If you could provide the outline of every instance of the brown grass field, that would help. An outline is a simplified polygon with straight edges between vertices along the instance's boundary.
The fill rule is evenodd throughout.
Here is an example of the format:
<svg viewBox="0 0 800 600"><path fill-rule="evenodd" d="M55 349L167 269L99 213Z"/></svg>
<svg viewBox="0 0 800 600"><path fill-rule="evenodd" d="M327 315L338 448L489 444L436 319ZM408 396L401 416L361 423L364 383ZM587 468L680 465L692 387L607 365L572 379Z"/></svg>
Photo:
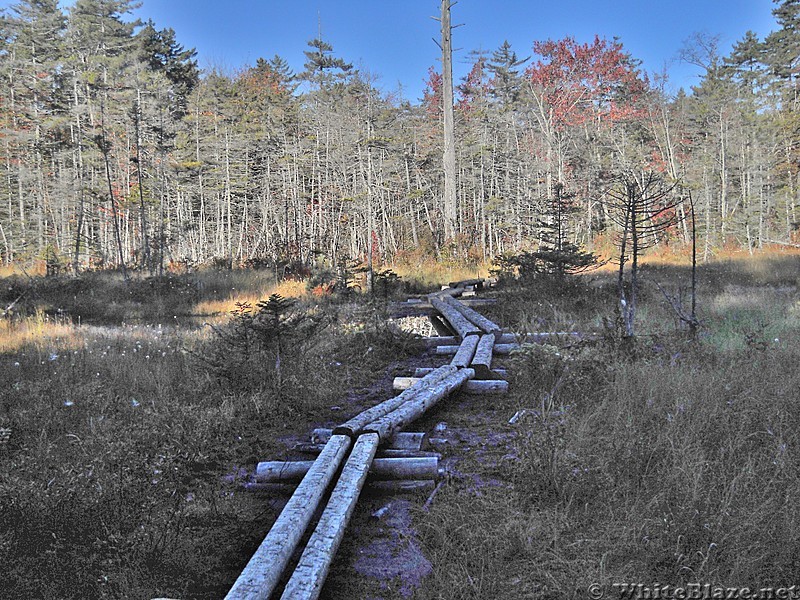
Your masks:
<svg viewBox="0 0 800 600"><path fill-rule="evenodd" d="M635 344L622 346L614 331L615 283L611 267L561 282L543 278L490 291L500 302L486 314L514 331L577 331L594 337L553 346L527 346L505 362L511 373L511 393L501 398L459 397L444 404L420 426L446 421L455 441L442 451L453 472L426 512L423 497L411 497L413 526L432 571L413 592L413 598L586 598L589 584L636 583L791 586L800 570L800 371L800 254L774 251L756 255L722 254L699 267L698 313L703 325L695 338L684 329L654 283L687 302L689 275L685 256L653 257L644 264ZM126 285L115 273L93 273L77 279L4 272L2 306L17 302L0 326L0 460L0 562L5 566L0 596L11 598L218 598L223 596L277 515L280 501L244 493L221 478L258 460L286 455L283 439L336 419L350 392L368 387L401 361L421 353L421 345L386 325L386 300L437 287L439 283L488 273L488 265L445 269L396 265L401 280L374 299L359 292L325 297L312 293L304 282L275 282L271 273L210 270L158 279L137 278ZM322 596L329 598L358 597L366 589L346 564L336 564ZM252 318L258 302L274 292L297 301L282 312L277 330L258 328ZM384 598L401 598L398 586L384 585Z"/></svg>

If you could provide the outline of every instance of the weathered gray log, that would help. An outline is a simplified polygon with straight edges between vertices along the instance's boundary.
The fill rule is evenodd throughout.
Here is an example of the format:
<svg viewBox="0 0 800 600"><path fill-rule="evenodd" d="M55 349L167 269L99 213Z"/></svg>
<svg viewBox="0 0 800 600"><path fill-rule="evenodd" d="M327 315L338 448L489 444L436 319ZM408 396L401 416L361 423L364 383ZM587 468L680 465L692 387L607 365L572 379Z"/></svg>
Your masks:
<svg viewBox="0 0 800 600"><path fill-rule="evenodd" d="M520 344L495 344L493 347L493 355L509 355L512 351L520 348ZM436 354L445 356L448 355L453 355L458 352L459 346L439 346L436 350Z"/></svg>
<svg viewBox="0 0 800 600"><path fill-rule="evenodd" d="M460 312L452 306L444 301L443 297L432 295L428 298L431 304L444 318L450 326L461 339L463 339L471 335L479 335L481 332L480 328L469 320Z"/></svg>
<svg viewBox="0 0 800 600"><path fill-rule="evenodd" d="M433 370L433 368L425 367L421 367L415 369L412 376L416 378L420 378L425 376ZM493 376L489 379L495 379L500 378L504 379L508 376L508 372L506 369L496 368L492 370ZM480 379L480 378L476 372L476 379Z"/></svg>
<svg viewBox="0 0 800 600"><path fill-rule="evenodd" d="M523 334L519 334L506 332L501 334L494 342L501 344L520 343L543 343L563 337L581 337L582 334L575 332L547 332ZM431 348L444 345L459 345L459 339L454 336L441 336L424 337L423 342L427 348Z"/></svg>
<svg viewBox="0 0 800 600"><path fill-rule="evenodd" d="M481 329L484 333L493 335L499 338L502 334L502 328L497 324L478 312L467 306L463 303L449 296L443 296L442 300L450 306L459 312L472 323Z"/></svg>
<svg viewBox="0 0 800 600"><path fill-rule="evenodd" d="M364 432L377 432L382 439L387 439L418 418L443 398L462 386L465 382L474 377L475 372L471 369L459 369L457 372L433 386L427 393L419 395L401 406L394 411L372 422L364 427Z"/></svg>
<svg viewBox="0 0 800 600"><path fill-rule="evenodd" d="M364 494L368 494L374 496L378 496L414 493L428 493L435 488L437 482L433 480L423 481L407 481L400 480L396 481L368 481L364 489Z"/></svg>
<svg viewBox="0 0 800 600"><path fill-rule="evenodd" d="M474 379L467 382L461 387L461 392L472 394L505 394L508 390L508 382L502 379L494 379ZM412 377L395 377L393 383L394 389L399 390L406 389L415 383L419 379Z"/></svg>
<svg viewBox="0 0 800 600"><path fill-rule="evenodd" d="M456 336L448 335L440 335L438 336L426 337L422 338L424 345L429 348L433 348L442 345L459 345L459 340Z"/></svg>
<svg viewBox="0 0 800 600"><path fill-rule="evenodd" d="M435 308L433 308L429 302L419 303L397 302L389 305L389 314L393 317L418 316L425 316L438 314ZM498 300L494 298L465 298L460 301L466 305L472 307L481 307L495 304Z"/></svg>
<svg viewBox="0 0 800 600"><path fill-rule="evenodd" d="M482 289L484 284L484 279L480 278L475 278L466 280L448 283L449 288L464 288L472 286L476 289Z"/></svg>
<svg viewBox="0 0 800 600"><path fill-rule="evenodd" d="M435 314L431 314L428 318L438 335L443 336L452 336L454 332L453 331L446 322L443 321L442 318Z"/></svg>
<svg viewBox="0 0 800 600"><path fill-rule="evenodd" d="M319 595L331 564L343 537L345 529L352 514L379 444L379 436L372 434L366 434L359 437L344 467L327 505L282 595L283 600L315 600Z"/></svg>
<svg viewBox="0 0 800 600"><path fill-rule="evenodd" d="M377 458L407 458L431 456L440 456L438 453L425 450L416 450L392 448L386 448L380 447L376 455ZM324 448L324 444L304 443L298 443L291 449L295 452L312 455L318 455Z"/></svg>
<svg viewBox="0 0 800 600"><path fill-rule="evenodd" d="M226 600L267 600L272 593L306 529L321 500L351 445L352 441L348 436L333 435L322 452L294 492L275 523L226 596Z"/></svg>
<svg viewBox="0 0 800 600"><path fill-rule="evenodd" d="M453 365L445 365L436 369L413 386L395 397L385 401L360 413L346 422L334 428L333 433L348 435L352 437L357 437L366 425L379 418L391 412L406 402L420 394L426 394L430 388L437 386L440 381L449 377L458 370ZM381 437L383 442L388 441L388 438Z"/></svg>
<svg viewBox="0 0 800 600"><path fill-rule="evenodd" d="M423 432L398 432L396 435L389 439L382 449L396 449L418 451L425 447L427 442L428 434ZM317 444L324 444L330 438L333 433L333 429L320 428L312 430L311 439L312 443Z"/></svg>
<svg viewBox="0 0 800 600"><path fill-rule="evenodd" d="M363 491L378 494L393 494L418 491L431 490L435 487L437 481L433 480L416 481L412 480L379 480L373 481L368 478ZM288 483L270 483L242 482L240 485L241 489L248 492L264 492L271 495L284 494L290 494L296 489L296 484ZM443 472L440 468L440 478Z"/></svg>
<svg viewBox="0 0 800 600"><path fill-rule="evenodd" d="M495 335L488 334L481 337L476 349L474 356L469 366L475 370L477 379L495 379L499 378L491 371L491 366L493 354L493 350L495 343Z"/></svg>
<svg viewBox="0 0 800 600"><path fill-rule="evenodd" d="M475 354L479 341L479 337L475 335L470 335L463 340L459 346L459 349L450 363L452 365L459 368L464 368L469 366Z"/></svg>
<svg viewBox="0 0 800 600"><path fill-rule="evenodd" d="M370 478L376 480L393 480L397 479L414 480L423 480L436 478L438 471L438 458L434 456L416 456L414 457L406 457L376 458L372 463L369 473ZM312 466L315 461L265 461L258 463L255 474L255 481L261 483L299 482Z"/></svg>

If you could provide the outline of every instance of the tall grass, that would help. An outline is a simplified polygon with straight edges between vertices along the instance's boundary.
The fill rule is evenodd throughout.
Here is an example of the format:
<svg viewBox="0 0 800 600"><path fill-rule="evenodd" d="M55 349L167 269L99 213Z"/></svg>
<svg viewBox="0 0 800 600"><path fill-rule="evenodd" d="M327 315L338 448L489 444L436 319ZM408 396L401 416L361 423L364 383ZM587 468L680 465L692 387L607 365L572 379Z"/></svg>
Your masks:
<svg viewBox="0 0 800 600"><path fill-rule="evenodd" d="M686 280L686 271L662 265L648 267L639 339L632 353L600 340L561 348L526 347L513 361L512 393L488 411L489 426L514 439L509 457L482 463L473 456L462 456L458 470L493 471L496 485L480 487L453 485L418 522L434 570L418 598L586 598L589 583L639 582L678 585L695 582L734 586L791 586L795 581L800 550L800 514L793 499L800 493L800 395L800 330L796 260L771 257L754 263L735 261L710 264L701 274L700 314L705 327L696 341L681 330L652 280L676 287ZM507 324L547 327L570 321L576 330L590 330L603 307L614 307L613 282L597 275L573 283L567 295L556 286L507 291L503 313ZM507 420L520 410L523 418L513 427Z"/></svg>

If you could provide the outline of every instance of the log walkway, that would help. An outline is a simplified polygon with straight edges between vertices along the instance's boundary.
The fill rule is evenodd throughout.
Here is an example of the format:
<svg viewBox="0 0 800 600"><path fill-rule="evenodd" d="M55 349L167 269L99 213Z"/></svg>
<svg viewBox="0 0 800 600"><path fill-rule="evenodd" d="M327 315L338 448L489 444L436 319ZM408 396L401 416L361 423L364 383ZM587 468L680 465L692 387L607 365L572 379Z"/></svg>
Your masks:
<svg viewBox="0 0 800 600"><path fill-rule="evenodd" d="M314 599L318 597L363 487L369 480L432 480L439 475L437 454L423 451L425 434L401 431L450 394L460 389L471 393L504 393L507 389L504 372L491 369L492 354L509 352L519 345L519 339L474 310L471 305L481 305L473 299L467 303L456 299L483 287L483 280L452 283L440 292L429 295L426 302L398 303L413 314L428 314L437 331L453 335L427 339L427 343L439 355L453 355L451 362L439 368L418 370L413 377L395 379L394 385L401 393L362 412L331 430L317 429L302 450L318 456L312 461L282 462L262 462L256 468L256 486L299 481L296 489L275 523L226 596L227 600L266 600L273 597L281 581L289 580L280 597L284 599ZM293 571L288 574L287 569L308 529L314 515L322 507L322 513ZM323 500L331 485L333 489L323 508Z"/></svg>

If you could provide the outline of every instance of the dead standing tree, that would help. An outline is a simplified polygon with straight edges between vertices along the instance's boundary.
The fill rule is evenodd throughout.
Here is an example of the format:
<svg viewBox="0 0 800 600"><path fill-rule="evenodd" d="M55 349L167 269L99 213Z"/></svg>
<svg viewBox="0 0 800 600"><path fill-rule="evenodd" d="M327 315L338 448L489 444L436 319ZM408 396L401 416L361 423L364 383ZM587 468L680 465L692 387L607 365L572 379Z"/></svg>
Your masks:
<svg viewBox="0 0 800 600"><path fill-rule="evenodd" d="M666 232L681 220L676 210L681 198L673 198L672 193L678 183L667 183L662 176L651 171L645 171L638 174L628 173L621 175L607 192L610 199L611 214L612 220L622 229L616 242L619 253L617 258L619 266L618 277L619 309L618 317L623 338L631 339L634 335L634 323L637 305L637 298L639 271L639 259L643 251L658 244L663 238ZM629 279L626 286L625 277L625 266L630 262Z"/></svg>

